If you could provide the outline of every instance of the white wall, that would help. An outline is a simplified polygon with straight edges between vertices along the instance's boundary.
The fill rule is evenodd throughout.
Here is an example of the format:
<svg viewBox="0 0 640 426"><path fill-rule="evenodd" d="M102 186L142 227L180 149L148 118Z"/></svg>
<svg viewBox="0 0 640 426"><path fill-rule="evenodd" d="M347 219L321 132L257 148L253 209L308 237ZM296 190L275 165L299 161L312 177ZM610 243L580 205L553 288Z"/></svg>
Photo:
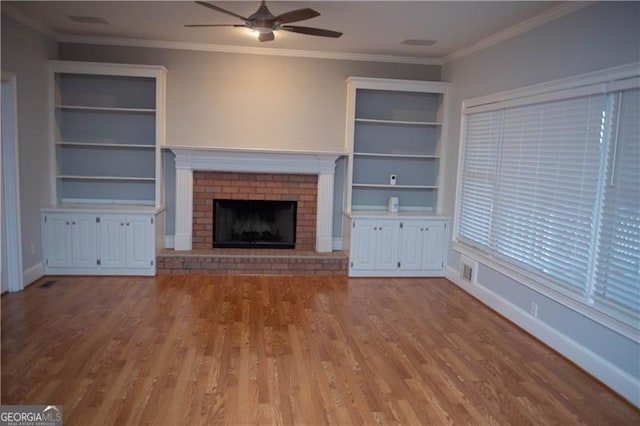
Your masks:
<svg viewBox="0 0 640 426"><path fill-rule="evenodd" d="M49 205L51 197L50 166L50 151L48 121L49 108L47 99L48 87L47 60L57 57L57 42L2 14L1 41L1 69L17 74L17 84L18 126L22 240L22 254L26 285L42 275L42 256L40 218L39 208Z"/></svg>
<svg viewBox="0 0 640 426"><path fill-rule="evenodd" d="M444 181L444 211L453 215L455 202L455 189L458 157L461 104L464 99L563 78L633 62L640 60L640 2L599 2L507 41L443 66L443 80L452 82L450 109L450 138L446 152L446 175ZM564 354L636 404L640 404L640 346L638 342L617 333L493 270L482 264L478 271L478 286L469 287L468 290ZM448 261L452 278L456 278L461 254L451 249ZM532 301L538 304L538 320L533 321L528 314Z"/></svg>

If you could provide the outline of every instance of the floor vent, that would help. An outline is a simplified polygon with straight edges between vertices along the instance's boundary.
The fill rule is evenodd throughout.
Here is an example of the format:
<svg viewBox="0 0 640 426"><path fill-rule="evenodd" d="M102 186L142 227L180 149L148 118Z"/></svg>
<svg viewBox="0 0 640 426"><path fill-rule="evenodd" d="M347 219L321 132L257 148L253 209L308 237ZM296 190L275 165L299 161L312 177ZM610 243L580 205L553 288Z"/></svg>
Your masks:
<svg viewBox="0 0 640 426"><path fill-rule="evenodd" d="M53 280L49 280L47 281L46 281L39 286L41 288L49 288L55 284L57 282Z"/></svg>
<svg viewBox="0 0 640 426"><path fill-rule="evenodd" d="M464 280L472 283L476 283L477 262L463 256L461 259L459 271L460 277Z"/></svg>

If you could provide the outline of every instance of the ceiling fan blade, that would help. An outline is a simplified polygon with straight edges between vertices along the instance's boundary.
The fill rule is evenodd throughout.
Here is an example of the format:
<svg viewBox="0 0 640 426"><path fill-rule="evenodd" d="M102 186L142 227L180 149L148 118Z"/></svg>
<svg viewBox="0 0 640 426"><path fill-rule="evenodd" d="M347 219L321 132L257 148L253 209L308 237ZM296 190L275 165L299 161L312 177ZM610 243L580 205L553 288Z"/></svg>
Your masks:
<svg viewBox="0 0 640 426"><path fill-rule="evenodd" d="M200 1L196 1L196 3L200 5L225 14L241 19L244 21L246 21L249 19L235 13L219 7L207 2Z"/></svg>
<svg viewBox="0 0 640 426"><path fill-rule="evenodd" d="M320 16L320 13L312 9L308 8L303 8L305 9L300 9L281 14L275 18L278 21L283 24L295 22L310 19L315 17Z"/></svg>
<svg viewBox="0 0 640 426"><path fill-rule="evenodd" d="M330 30L309 27L293 26L286 25L288 26L282 26L281 29L292 32L297 33L316 36L329 37L336 38L340 37L343 33Z"/></svg>
<svg viewBox="0 0 640 426"><path fill-rule="evenodd" d="M260 33L258 37L258 40L261 42L271 41L275 39L274 34L273 32L266 32L264 33Z"/></svg>
<svg viewBox="0 0 640 426"><path fill-rule="evenodd" d="M244 25L240 24L185 24L184 27L194 28L201 27L244 27Z"/></svg>

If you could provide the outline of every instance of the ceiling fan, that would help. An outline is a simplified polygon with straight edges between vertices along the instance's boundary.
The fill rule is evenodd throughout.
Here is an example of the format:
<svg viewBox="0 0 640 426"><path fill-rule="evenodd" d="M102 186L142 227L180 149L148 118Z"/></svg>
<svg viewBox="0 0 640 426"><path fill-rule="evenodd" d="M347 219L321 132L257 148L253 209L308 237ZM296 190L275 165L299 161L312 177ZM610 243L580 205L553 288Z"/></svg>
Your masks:
<svg viewBox="0 0 640 426"><path fill-rule="evenodd" d="M222 8L208 2L196 1L197 4L208 8L243 20L244 24L188 24L184 27L246 27L258 33L258 38L260 42L272 41L275 37L273 32L280 30L309 35L335 38L340 37L343 33L330 30L309 27L289 25L287 24L305 20L320 16L318 12L309 8L298 9L275 16L269 10L266 5L266 1L263 0L257 11L248 17L244 17L231 11Z"/></svg>

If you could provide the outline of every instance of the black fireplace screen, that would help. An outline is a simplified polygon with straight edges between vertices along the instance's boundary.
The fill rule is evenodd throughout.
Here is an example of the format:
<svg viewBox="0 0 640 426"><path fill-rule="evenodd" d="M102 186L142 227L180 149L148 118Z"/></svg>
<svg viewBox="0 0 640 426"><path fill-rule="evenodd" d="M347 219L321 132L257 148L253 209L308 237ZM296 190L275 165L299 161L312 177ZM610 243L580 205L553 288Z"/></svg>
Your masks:
<svg viewBox="0 0 640 426"><path fill-rule="evenodd" d="M290 249L295 248L296 230L296 219L297 201L235 200L213 199L214 211L213 248L275 248Z"/></svg>

